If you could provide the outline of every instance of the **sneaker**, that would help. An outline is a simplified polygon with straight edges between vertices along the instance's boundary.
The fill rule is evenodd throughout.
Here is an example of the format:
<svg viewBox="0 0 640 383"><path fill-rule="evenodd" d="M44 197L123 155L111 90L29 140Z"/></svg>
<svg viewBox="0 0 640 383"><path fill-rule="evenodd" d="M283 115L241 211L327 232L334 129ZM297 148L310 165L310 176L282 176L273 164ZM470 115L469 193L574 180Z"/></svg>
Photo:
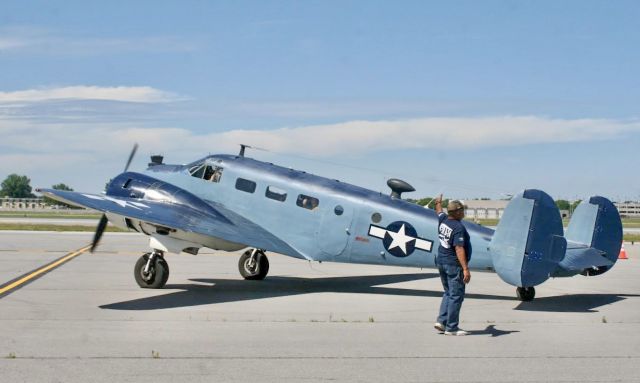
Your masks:
<svg viewBox="0 0 640 383"><path fill-rule="evenodd" d="M446 331L445 330L444 335L455 336L465 336L469 334L469 332L463 330L457 329L459 330L451 331Z"/></svg>
<svg viewBox="0 0 640 383"><path fill-rule="evenodd" d="M437 322L435 324L434 322L434 327L437 331L442 332L446 331L445 330L445 326L441 323Z"/></svg>

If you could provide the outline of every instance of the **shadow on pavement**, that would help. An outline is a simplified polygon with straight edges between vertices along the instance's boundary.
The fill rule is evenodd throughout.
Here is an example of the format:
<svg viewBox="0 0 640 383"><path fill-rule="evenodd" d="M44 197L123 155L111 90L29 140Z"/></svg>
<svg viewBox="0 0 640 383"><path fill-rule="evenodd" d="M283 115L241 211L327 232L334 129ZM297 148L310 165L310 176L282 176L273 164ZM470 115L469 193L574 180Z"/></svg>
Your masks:
<svg viewBox="0 0 640 383"><path fill-rule="evenodd" d="M164 289L181 290L164 294L108 304L99 306L99 308L117 310L148 310L195 306L213 304L317 293L347 293L407 296L441 297L443 292L418 289L411 289L388 287L379 287L381 285L405 282L440 277L435 273L415 273L413 274L376 275L375 276L311 278L283 277L273 276L261 281L252 281L233 279L193 279L194 284L169 284ZM467 294L466 298L496 300L515 300L515 298L495 295Z"/></svg>
<svg viewBox="0 0 640 383"><path fill-rule="evenodd" d="M564 312L598 312L597 308L623 300L629 297L638 297L640 295L630 294L575 294L569 295L536 298L530 302L521 302L514 310L531 311Z"/></svg>
<svg viewBox="0 0 640 383"><path fill-rule="evenodd" d="M489 335L492 337L496 337L506 335L513 333L519 332L521 331L515 330L500 330L495 328L495 325L491 324L493 325L489 325L483 330L474 330L468 331L470 336L471 335Z"/></svg>

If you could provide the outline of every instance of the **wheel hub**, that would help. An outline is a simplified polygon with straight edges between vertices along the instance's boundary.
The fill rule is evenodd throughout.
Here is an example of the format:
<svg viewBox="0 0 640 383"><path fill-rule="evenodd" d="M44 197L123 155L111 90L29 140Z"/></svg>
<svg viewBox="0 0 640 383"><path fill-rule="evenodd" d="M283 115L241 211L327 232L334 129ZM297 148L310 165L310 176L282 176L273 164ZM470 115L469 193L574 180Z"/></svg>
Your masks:
<svg viewBox="0 0 640 383"><path fill-rule="evenodd" d="M248 258L245 262L244 267L247 272L252 275L256 275L258 271L258 262L253 258Z"/></svg>
<svg viewBox="0 0 640 383"><path fill-rule="evenodd" d="M140 272L142 279L148 282L152 280L154 276L155 272L154 268L152 267L150 267L148 271L149 272L145 272L144 267Z"/></svg>

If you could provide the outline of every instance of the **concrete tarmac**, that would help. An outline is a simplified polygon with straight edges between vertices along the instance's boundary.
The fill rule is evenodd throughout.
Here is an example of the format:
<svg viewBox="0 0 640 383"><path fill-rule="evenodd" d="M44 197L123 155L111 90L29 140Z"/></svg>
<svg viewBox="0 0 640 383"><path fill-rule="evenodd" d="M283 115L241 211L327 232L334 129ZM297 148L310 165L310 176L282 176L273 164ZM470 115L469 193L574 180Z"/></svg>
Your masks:
<svg viewBox="0 0 640 383"><path fill-rule="evenodd" d="M612 271L598 277L581 277L550 280L538 287L535 301L523 304L515 299L514 289L491 273L473 272L461 316L461 327L472 332L468 337L445 337L431 327L437 313L442 291L435 271L330 263L316 264L270 253L270 274L265 281L244 281L237 272L238 253L205 251L198 255L167 255L172 274L164 290L139 289L133 278L133 265L140 254L148 250L146 237L135 234L106 233L98 253L82 255L0 299L0 380L4 382L168 382L185 381L208 382L358 381L457 382L639 382L640 353L640 246L624 245L631 259L619 261ZM0 232L0 285L89 243L93 233Z"/></svg>

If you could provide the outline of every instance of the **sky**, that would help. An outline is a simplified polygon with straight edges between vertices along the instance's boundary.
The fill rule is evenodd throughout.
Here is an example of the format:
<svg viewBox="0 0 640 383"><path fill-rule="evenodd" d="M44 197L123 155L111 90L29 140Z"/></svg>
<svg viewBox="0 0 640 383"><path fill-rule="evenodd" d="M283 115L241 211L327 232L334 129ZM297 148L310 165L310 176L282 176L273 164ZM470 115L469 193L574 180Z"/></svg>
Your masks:
<svg viewBox="0 0 640 383"><path fill-rule="evenodd" d="M143 171L151 154L164 154L166 163L187 163L209 154L237 152L240 143L258 147L247 151L248 156L386 192L388 177L402 178L418 190L404 196L417 199L442 193L449 198L503 198L526 188L542 189L557 199L577 199L600 194L615 200L640 200L639 153L640 141L640 26L640 2L634 1L178 1L0 1L0 180L12 173L28 175L34 188L63 182L78 191L100 192L108 180L121 172L135 142L141 146L130 170Z"/></svg>

